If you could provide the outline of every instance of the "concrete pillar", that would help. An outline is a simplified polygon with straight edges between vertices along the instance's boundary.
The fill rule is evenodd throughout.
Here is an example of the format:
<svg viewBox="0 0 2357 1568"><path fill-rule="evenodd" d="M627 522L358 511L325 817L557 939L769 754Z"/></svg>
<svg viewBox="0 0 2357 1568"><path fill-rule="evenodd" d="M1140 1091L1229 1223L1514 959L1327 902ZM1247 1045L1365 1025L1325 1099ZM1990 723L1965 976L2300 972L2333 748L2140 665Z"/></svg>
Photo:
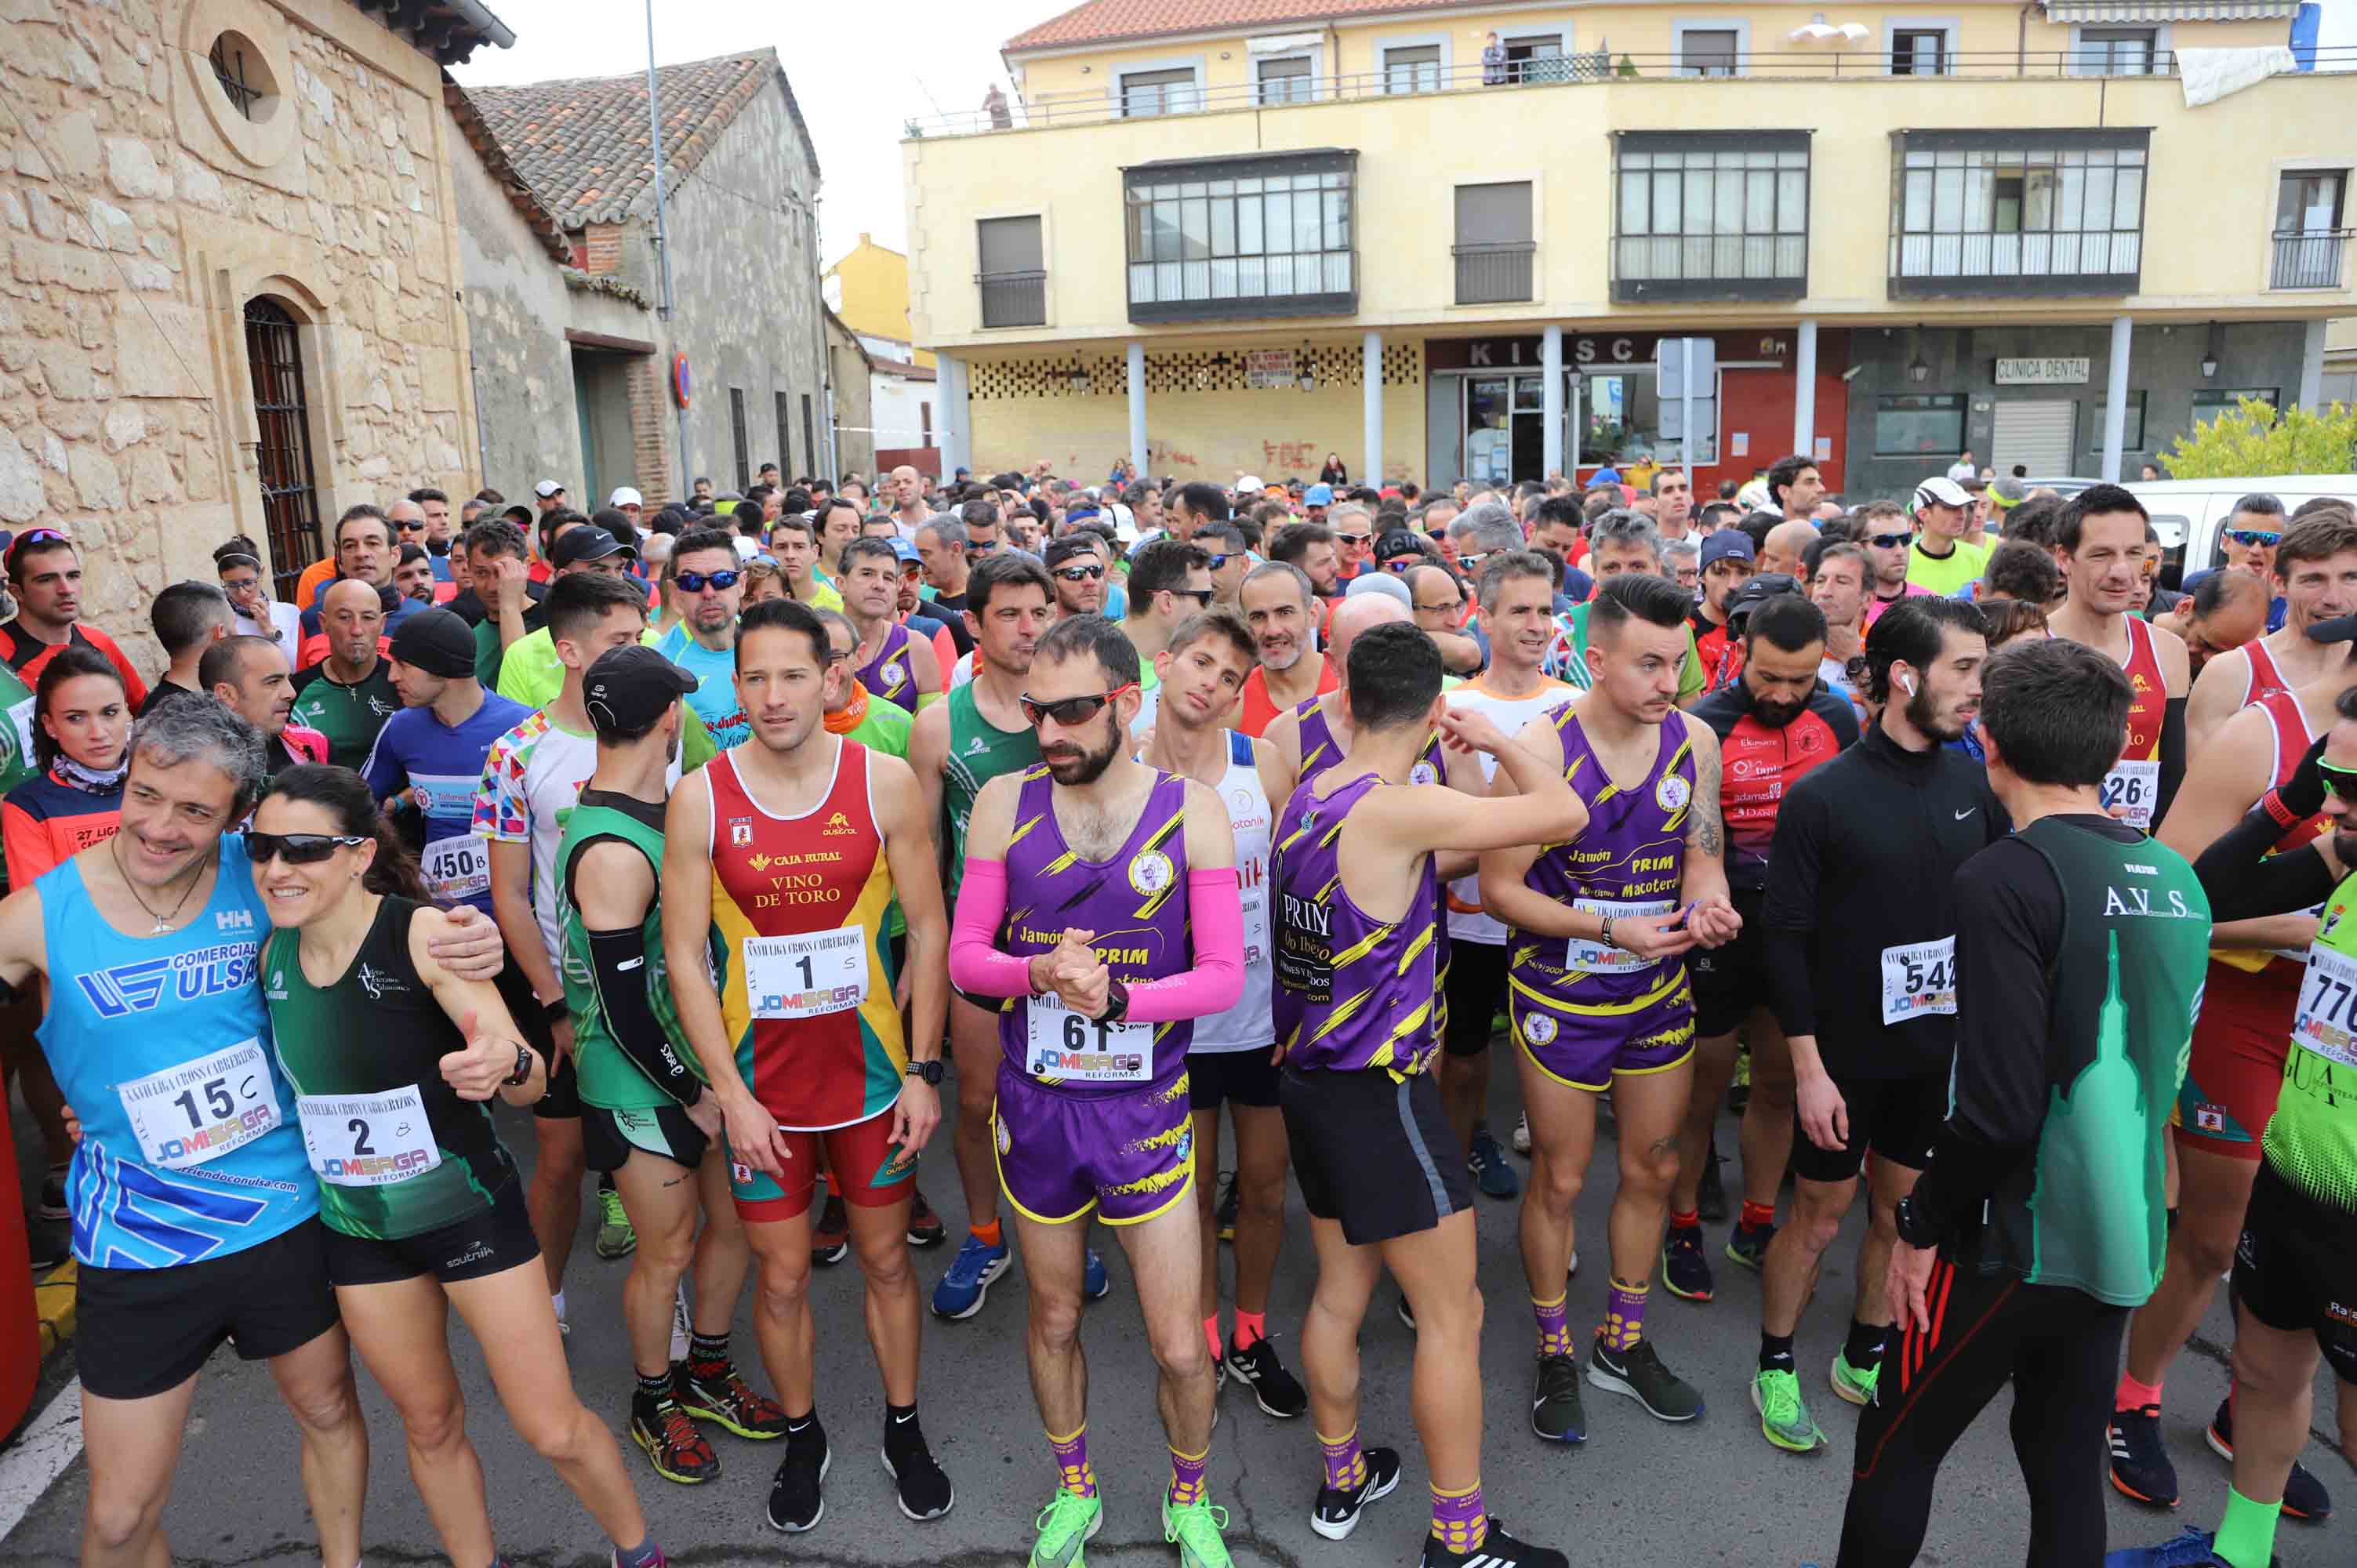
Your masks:
<svg viewBox="0 0 2357 1568"><path fill-rule="evenodd" d="M938 428L937 439L941 450L943 479L949 479L959 467L973 467L967 371L962 359L937 351Z"/></svg>
<svg viewBox="0 0 2357 1568"><path fill-rule="evenodd" d="M1565 420L1565 386L1563 364L1563 330L1558 324L1544 328L1542 345L1543 394L1543 477L1566 472L1564 446Z"/></svg>
<svg viewBox="0 0 2357 1568"><path fill-rule="evenodd" d="M1817 371L1818 321L1814 318L1805 318L1799 322L1795 337L1795 374L1793 440L1790 450L1805 457L1814 457L1814 403Z"/></svg>
<svg viewBox="0 0 2357 1568"><path fill-rule="evenodd" d="M1149 475L1146 388L1146 372L1145 347L1142 342L1132 342L1126 346L1126 370L1130 462L1142 479Z"/></svg>
<svg viewBox="0 0 2357 1568"><path fill-rule="evenodd" d="M2300 379L2297 401L2298 406L2320 412L2323 404L2322 381L2329 322L2319 318L2306 321Z"/></svg>
<svg viewBox="0 0 2357 1568"><path fill-rule="evenodd" d="M1362 376L1364 438L1361 483L1381 488L1383 474L1383 338L1379 332L1370 331L1364 335L1362 356Z"/></svg>
<svg viewBox="0 0 2357 1568"><path fill-rule="evenodd" d="M2121 477L2133 319L2125 314L2112 319L2101 478L2104 482L2117 483Z"/></svg>

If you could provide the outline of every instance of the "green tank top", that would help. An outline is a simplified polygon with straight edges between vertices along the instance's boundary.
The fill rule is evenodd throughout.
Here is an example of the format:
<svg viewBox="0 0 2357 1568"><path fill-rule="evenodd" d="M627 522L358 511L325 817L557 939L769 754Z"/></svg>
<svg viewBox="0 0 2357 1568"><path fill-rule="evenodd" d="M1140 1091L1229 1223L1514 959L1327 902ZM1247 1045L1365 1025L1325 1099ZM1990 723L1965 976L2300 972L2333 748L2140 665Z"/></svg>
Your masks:
<svg viewBox="0 0 2357 1568"><path fill-rule="evenodd" d="M2357 875L2334 889L2309 952L2278 1101L2262 1137L2263 1155L2283 1176L2309 1196L2345 1212L2357 1212Z"/></svg>
<svg viewBox="0 0 2357 1568"><path fill-rule="evenodd" d="M1036 730L1028 728L1012 732L998 729L979 713L972 682L953 688L946 699L949 714L949 745L944 765L944 805L950 827L950 850L944 884L945 902L953 911L962 880L967 834L974 803L984 786L995 778L1040 763Z"/></svg>
<svg viewBox="0 0 2357 1568"><path fill-rule="evenodd" d="M416 972L408 950L411 922L420 905L387 896L347 972L327 986L315 985L302 972L296 930L274 931L261 952L264 991L278 1061L296 1095L308 1163L319 1186L321 1219L333 1230L360 1238L396 1240L441 1229L487 1209L516 1176L515 1164L494 1130L490 1103L462 1101L440 1075L440 1058L465 1047L464 1038Z"/></svg>
<svg viewBox="0 0 2357 1568"><path fill-rule="evenodd" d="M665 835L627 811L586 800L571 811L558 851L559 922L564 955L563 980L566 1007L574 1021L574 1048L581 1100L587 1104L610 1110L649 1110L675 1103L623 1052L599 1004L588 958L588 937L573 896L575 867L579 855L594 843L608 839L630 844L646 857L660 878ZM645 977L651 1008L672 1048L698 1082L708 1084L709 1079L687 1040L668 982L659 899L648 908L640 928L647 956Z"/></svg>
<svg viewBox="0 0 2357 1568"><path fill-rule="evenodd" d="M2187 861L2153 839L2128 844L2049 816L2018 833L2052 866L2062 890L2065 917L2061 943L2050 973L2048 1109L2032 1166L1998 1190L1993 1209L2009 1263L2030 1283L2072 1287L2113 1305L2142 1305L2160 1281L2167 1235L2163 1134L2184 1072L2206 967L2211 925L2209 902Z"/></svg>

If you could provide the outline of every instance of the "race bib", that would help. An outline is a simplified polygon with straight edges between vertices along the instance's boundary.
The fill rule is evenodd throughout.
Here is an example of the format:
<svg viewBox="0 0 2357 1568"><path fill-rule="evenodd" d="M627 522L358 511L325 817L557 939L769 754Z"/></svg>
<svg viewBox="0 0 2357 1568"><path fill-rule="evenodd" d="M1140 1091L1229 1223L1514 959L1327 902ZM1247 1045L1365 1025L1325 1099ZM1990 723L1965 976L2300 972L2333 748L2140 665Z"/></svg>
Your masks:
<svg viewBox="0 0 2357 1568"><path fill-rule="evenodd" d="M741 947L751 1017L756 1021L790 1020L845 1011L860 1005L867 998L870 966L866 950L867 933L863 926L809 933L742 939Z"/></svg>
<svg viewBox="0 0 2357 1568"><path fill-rule="evenodd" d="M34 739L33 727L38 696L30 696L8 707L8 716L16 732L19 757L29 765L37 755Z"/></svg>
<svg viewBox="0 0 2357 1568"><path fill-rule="evenodd" d="M2352 1018L2352 997L2357 997L2357 961L2336 950L2312 946L2307 956L2307 968L2293 1027L2292 1043L2343 1066L2357 1068L2357 1018Z"/></svg>
<svg viewBox="0 0 2357 1568"><path fill-rule="evenodd" d="M478 834L462 834L434 841L426 845L419 862L429 896L437 902L454 903L488 895L490 872L487 840Z"/></svg>
<svg viewBox="0 0 2357 1568"><path fill-rule="evenodd" d="M1884 949L1881 957L1883 1025L1893 1026L1927 1014L1954 1015L1958 1011L1953 937L1928 942Z"/></svg>
<svg viewBox="0 0 2357 1568"><path fill-rule="evenodd" d="M2101 792L2101 805L2117 819L2142 831L2150 832L2157 800L2160 764L2156 760L2120 761L2105 775Z"/></svg>
<svg viewBox="0 0 2357 1568"><path fill-rule="evenodd" d="M1607 974L1633 972L1652 966L1656 961L1599 941L1566 940L1563 966L1566 972ZM1572 902L1574 908L1597 915L1609 915L1618 919L1665 914L1675 907L1673 901L1617 902L1576 897Z"/></svg>
<svg viewBox="0 0 2357 1568"><path fill-rule="evenodd" d="M276 1129L281 1120L268 1064L258 1039L248 1039L206 1058L188 1061L119 1086L118 1094L146 1164L169 1170L199 1167Z"/></svg>
<svg viewBox="0 0 2357 1568"><path fill-rule="evenodd" d="M347 1187L382 1187L436 1169L441 1158L416 1085L371 1094L298 1097L297 1106L309 1166L324 1183Z"/></svg>
<svg viewBox="0 0 2357 1568"><path fill-rule="evenodd" d="M1116 1024L1090 1019L1069 1009L1059 995L1052 992L1028 999L1026 1065L1030 1076L1092 1086L1147 1083L1153 1077L1155 1025L1136 1022Z"/></svg>

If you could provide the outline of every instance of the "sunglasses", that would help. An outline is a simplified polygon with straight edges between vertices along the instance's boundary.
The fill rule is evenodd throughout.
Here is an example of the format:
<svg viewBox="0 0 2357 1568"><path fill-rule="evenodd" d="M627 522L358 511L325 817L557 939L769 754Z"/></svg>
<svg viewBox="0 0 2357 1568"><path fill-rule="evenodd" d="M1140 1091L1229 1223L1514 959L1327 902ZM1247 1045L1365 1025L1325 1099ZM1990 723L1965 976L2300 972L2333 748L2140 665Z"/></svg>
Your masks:
<svg viewBox="0 0 2357 1568"><path fill-rule="evenodd" d="M426 525L422 520L403 520L396 525L400 532L423 532Z"/></svg>
<svg viewBox="0 0 2357 1568"><path fill-rule="evenodd" d="M1054 575L1067 582L1077 583L1102 579L1105 575L1104 568L1099 565L1060 567L1056 569Z"/></svg>
<svg viewBox="0 0 2357 1568"><path fill-rule="evenodd" d="M1363 548L1372 542L1372 533L1357 532L1339 532L1336 536L1337 542L1347 547Z"/></svg>
<svg viewBox="0 0 2357 1568"><path fill-rule="evenodd" d="M1879 533L1867 536L1867 542L1878 548L1888 549L1896 548L1910 543L1913 534L1907 532Z"/></svg>
<svg viewBox="0 0 2357 1568"><path fill-rule="evenodd" d="M1121 694L1140 689L1137 682L1129 682L1102 693L1078 696L1043 703L1024 693L1019 699L1019 704L1028 723L1035 728L1047 719L1051 719L1063 728L1086 723Z"/></svg>
<svg viewBox="0 0 2357 1568"><path fill-rule="evenodd" d="M690 593L703 592L707 586L718 590L725 590L735 585L744 575L740 572L731 569L711 573L680 572L675 580L680 588Z"/></svg>
<svg viewBox="0 0 2357 1568"><path fill-rule="evenodd" d="M2328 790L2335 796L2346 801L2357 801L2357 770L2346 769L2325 764L2319 760L2318 770Z"/></svg>
<svg viewBox="0 0 2357 1568"><path fill-rule="evenodd" d="M258 866L282 857L287 865L314 865L329 860L338 846L357 846L371 841L361 836L307 833L273 834L248 829L243 835L250 860Z"/></svg>
<svg viewBox="0 0 2357 1568"><path fill-rule="evenodd" d="M1397 575L1404 575L1423 563L1421 554L1394 556L1383 563L1383 569Z"/></svg>
<svg viewBox="0 0 2357 1568"><path fill-rule="evenodd" d="M1489 558L1488 553L1460 553L1458 558L1459 567L1466 572L1475 571Z"/></svg>
<svg viewBox="0 0 2357 1568"><path fill-rule="evenodd" d="M1002 542L996 539L986 540L975 539L970 536L968 542L968 549L970 553L981 553L997 549Z"/></svg>
<svg viewBox="0 0 2357 1568"><path fill-rule="evenodd" d="M1193 600L1199 609L1208 608L1215 597L1215 589L1172 588L1164 591L1171 593L1174 596L1189 598Z"/></svg>
<svg viewBox="0 0 2357 1568"><path fill-rule="evenodd" d="M2225 532L2224 538L2245 547L2266 548L2276 546L2281 537L2280 532L2274 531L2248 530L2230 530Z"/></svg>
<svg viewBox="0 0 2357 1568"><path fill-rule="evenodd" d="M1222 569L1228 561L1232 558L1232 553L1220 553L1208 556L1208 569L1215 573Z"/></svg>

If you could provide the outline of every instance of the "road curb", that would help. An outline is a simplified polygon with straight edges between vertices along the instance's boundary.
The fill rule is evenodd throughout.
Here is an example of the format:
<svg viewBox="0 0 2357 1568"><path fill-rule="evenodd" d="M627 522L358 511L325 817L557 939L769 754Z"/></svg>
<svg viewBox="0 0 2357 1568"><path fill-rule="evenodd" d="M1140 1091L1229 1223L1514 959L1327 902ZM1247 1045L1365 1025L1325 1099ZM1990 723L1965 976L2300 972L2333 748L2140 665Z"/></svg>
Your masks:
<svg viewBox="0 0 2357 1568"><path fill-rule="evenodd" d="M57 1267L35 1284L36 1305L39 1326L41 1354L46 1357L73 1340L78 1309L78 1277L76 1262L70 1260Z"/></svg>

